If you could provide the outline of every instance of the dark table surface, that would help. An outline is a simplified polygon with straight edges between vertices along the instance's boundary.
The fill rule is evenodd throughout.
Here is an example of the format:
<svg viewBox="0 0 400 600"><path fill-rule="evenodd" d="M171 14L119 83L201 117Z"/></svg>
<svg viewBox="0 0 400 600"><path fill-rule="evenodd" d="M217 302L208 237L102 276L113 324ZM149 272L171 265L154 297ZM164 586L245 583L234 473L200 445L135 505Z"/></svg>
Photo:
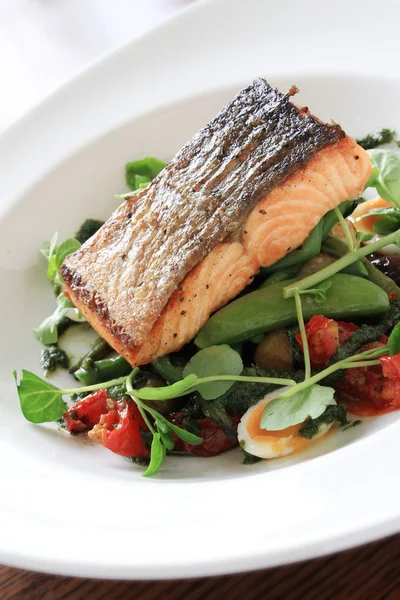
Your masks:
<svg viewBox="0 0 400 600"><path fill-rule="evenodd" d="M82 599L97 600L204 600L217 600L227 598L231 600L254 600L258 599L279 600L400 600L400 536L395 536L378 542L323 558L287 566L249 573L219 577L202 578L188 580L120 582L52 576L0 566L0 600L78 600Z"/></svg>

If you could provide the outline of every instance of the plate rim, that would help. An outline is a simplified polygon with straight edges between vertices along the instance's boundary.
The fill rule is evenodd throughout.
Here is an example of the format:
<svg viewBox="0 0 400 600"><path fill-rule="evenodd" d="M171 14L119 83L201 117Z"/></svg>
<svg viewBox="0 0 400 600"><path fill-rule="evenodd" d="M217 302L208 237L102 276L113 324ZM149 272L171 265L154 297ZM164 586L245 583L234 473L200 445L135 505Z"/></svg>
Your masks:
<svg viewBox="0 0 400 600"><path fill-rule="evenodd" d="M259 553L256 557L250 553L238 554L234 560L221 557L217 563L210 564L206 562L200 564L196 561L185 566L185 573L177 563L168 574L164 567L149 564L145 573L143 566L110 564L108 573L100 572L95 565L89 566L81 562L67 561L62 564L56 559L48 559L48 563L31 555L31 560L22 554L13 556L0 546L0 556L3 563L22 568L29 568L46 572L73 576L142 579L144 574L146 579L172 578L211 575L247 571L316 557L371 541L400 530L400 508L396 515L371 522L369 526L361 525L360 530L338 534L337 538L331 536L328 540L322 538L318 541L303 540L291 549L281 549L275 559L270 555L271 550L265 553ZM104 54L78 73L2 131L0 138L0 149L5 140L19 135L21 128L35 120L42 113L89 76L106 64L118 59L128 52L135 52L135 47L161 34L167 33L189 18L193 23L200 14L214 13L212 6L228 7L228 0L202 0L187 7L182 11L170 17L150 31L136 37L132 40L122 44L117 48ZM240 4L239 0L230 0L230 4ZM225 85L232 85L236 82L231 80ZM9 204L10 208L17 198ZM257 4L256 0L251 0L253 4ZM333 545L327 549L327 543ZM229 559L231 567L226 564ZM184 100L181 95L178 100Z"/></svg>

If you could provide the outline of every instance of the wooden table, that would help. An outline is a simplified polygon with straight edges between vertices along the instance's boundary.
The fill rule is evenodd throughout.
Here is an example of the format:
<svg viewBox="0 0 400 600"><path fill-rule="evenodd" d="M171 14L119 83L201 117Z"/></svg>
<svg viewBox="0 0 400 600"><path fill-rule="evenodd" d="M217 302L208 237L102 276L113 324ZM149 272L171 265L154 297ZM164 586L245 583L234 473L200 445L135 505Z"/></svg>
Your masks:
<svg viewBox="0 0 400 600"><path fill-rule="evenodd" d="M173 581L145 582L116 582L51 576L0 566L0 600L175 600L217 600L227 598L231 600L334 600L400 600L400 536L395 536L372 544L323 558L274 569L230 576Z"/></svg>

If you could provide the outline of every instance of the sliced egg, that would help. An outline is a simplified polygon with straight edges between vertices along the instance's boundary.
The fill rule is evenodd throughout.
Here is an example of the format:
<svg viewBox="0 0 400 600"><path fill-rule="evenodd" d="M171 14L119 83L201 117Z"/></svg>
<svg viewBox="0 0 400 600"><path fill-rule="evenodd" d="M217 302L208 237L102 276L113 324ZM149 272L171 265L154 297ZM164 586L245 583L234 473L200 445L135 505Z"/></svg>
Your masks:
<svg viewBox="0 0 400 600"><path fill-rule="evenodd" d="M269 459L287 456L293 453L298 452L314 444L329 431L332 426L324 424L320 426L319 431L312 439L308 439L301 437L298 433L304 423L298 424L279 431L270 431L260 428L261 419L265 406L274 398L284 391L284 388L273 392L267 395L255 405L250 408L243 416L238 426L238 436L239 442L243 449L250 454L265 459ZM334 400L332 403L337 404Z"/></svg>
<svg viewBox="0 0 400 600"><path fill-rule="evenodd" d="M82 323L87 321L85 317L83 316L77 308L71 308L68 308L66 315L71 321Z"/></svg>
<svg viewBox="0 0 400 600"><path fill-rule="evenodd" d="M379 236L374 233L373 226L380 217L372 215L367 216L370 211L376 209L393 207L393 205L380 197L379 196L359 204L350 217L357 231L364 233L370 233L375 236L365 244L370 244L382 238ZM400 248L393 244L392 244L380 249L377 254L392 256L391 255L400 255Z"/></svg>
<svg viewBox="0 0 400 600"><path fill-rule="evenodd" d="M360 203L352 213L351 218L357 231L365 233L374 233L373 226L378 219L379 221L379 216L375 216L373 215L367 216L372 210L392 207L393 205L378 196L370 200Z"/></svg>

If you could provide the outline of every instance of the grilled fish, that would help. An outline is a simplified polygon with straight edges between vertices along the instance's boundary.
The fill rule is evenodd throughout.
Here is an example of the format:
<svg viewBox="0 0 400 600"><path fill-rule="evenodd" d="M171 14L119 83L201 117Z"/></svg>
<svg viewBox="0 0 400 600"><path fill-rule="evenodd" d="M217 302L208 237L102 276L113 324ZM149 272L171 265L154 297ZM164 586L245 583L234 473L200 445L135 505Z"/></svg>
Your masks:
<svg viewBox="0 0 400 600"><path fill-rule="evenodd" d="M127 198L100 230L75 253L68 256L60 270L65 282L68 295L98 333L133 365L146 364L167 353L176 351L193 338L212 313L237 295L254 277L262 266L269 266L302 244L325 213L342 202L361 193L371 171L369 156L338 125L322 123L306 109L299 109L289 100L296 88L283 95L262 79L257 79L240 93L208 124L195 135L147 188Z"/></svg>

